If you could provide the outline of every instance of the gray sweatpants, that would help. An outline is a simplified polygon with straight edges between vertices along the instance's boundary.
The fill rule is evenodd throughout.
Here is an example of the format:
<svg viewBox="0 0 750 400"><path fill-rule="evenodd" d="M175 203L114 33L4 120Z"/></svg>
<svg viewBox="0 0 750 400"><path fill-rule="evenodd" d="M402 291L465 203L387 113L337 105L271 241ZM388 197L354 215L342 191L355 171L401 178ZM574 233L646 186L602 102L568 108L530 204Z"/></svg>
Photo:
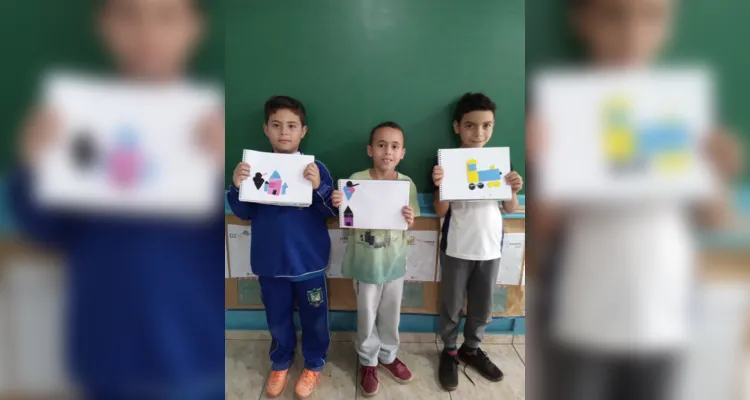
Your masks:
<svg viewBox="0 0 750 400"><path fill-rule="evenodd" d="M353 281L357 302L357 339L355 343L355 348L358 354L361 366L377 367L379 363L390 364L394 362L399 346L399 332L400 312L404 283L404 277L382 284L369 284L357 281Z"/></svg>
<svg viewBox="0 0 750 400"><path fill-rule="evenodd" d="M458 334L458 330L465 296L467 300L467 312L464 330L464 344L470 348L477 348L482 341L485 329L491 320L493 293L500 263L500 258L486 261L472 261L455 258L441 252L440 257L442 272L440 284L440 334L445 347L455 347Z"/></svg>

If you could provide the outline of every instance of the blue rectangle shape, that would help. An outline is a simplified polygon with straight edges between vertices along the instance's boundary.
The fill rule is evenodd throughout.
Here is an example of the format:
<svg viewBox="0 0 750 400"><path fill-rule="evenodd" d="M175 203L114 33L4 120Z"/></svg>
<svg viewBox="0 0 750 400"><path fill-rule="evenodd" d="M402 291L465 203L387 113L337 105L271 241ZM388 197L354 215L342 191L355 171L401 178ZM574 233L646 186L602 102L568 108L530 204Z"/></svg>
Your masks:
<svg viewBox="0 0 750 400"><path fill-rule="evenodd" d="M493 181L497 181L501 179L501 175L499 170L495 169L492 169L488 170L478 171L479 179L480 181L485 182Z"/></svg>

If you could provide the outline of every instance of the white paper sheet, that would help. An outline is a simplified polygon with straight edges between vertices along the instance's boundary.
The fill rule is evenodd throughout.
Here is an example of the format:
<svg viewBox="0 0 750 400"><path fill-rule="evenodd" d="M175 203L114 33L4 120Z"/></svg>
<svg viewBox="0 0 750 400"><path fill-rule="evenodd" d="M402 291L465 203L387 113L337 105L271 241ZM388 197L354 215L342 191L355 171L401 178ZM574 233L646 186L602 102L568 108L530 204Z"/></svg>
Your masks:
<svg viewBox="0 0 750 400"><path fill-rule="evenodd" d="M502 255L499 269L496 284L509 285L519 285L524 257L525 241L525 233L506 233L503 240Z"/></svg>
<svg viewBox="0 0 750 400"><path fill-rule="evenodd" d="M405 280L418 281L435 281L435 273L437 252L438 232L432 231L407 231L407 270Z"/></svg>
<svg viewBox="0 0 750 400"><path fill-rule="evenodd" d="M45 106L51 108L59 119L59 128L54 143L45 151L37 168L34 190L42 205L91 213L97 212L201 217L216 211L221 199L215 189L220 186L221 168L197 140L198 129L208 116L221 105L224 96L214 88L190 84L154 85L128 83L91 76L56 73L48 75L44 85Z"/></svg>
<svg viewBox="0 0 750 400"><path fill-rule="evenodd" d="M344 192L343 201L339 209L340 228L375 229L407 230L408 226L402 214L402 207L409 205L410 183L406 181L353 180L347 179L338 181L338 188Z"/></svg>
<svg viewBox="0 0 750 400"><path fill-rule="evenodd" d="M228 278L230 278L229 267L228 260L228 256L226 242L225 244L225 279Z"/></svg>
<svg viewBox="0 0 750 400"><path fill-rule="evenodd" d="M606 201L630 202L635 200L694 199L709 196L713 191L714 179L707 162L702 155L703 140L713 127L713 83L709 72L698 68L681 69L574 71L547 71L535 79L535 97L539 121L545 126L545 145L540 158L539 193L550 201L583 203Z"/></svg>
<svg viewBox="0 0 750 400"><path fill-rule="evenodd" d="M342 265L348 242L348 236L350 231L341 229L329 229L329 235L331 239L331 250L327 274L329 278L343 278L342 271Z"/></svg>
<svg viewBox="0 0 750 400"><path fill-rule="evenodd" d="M512 198L512 191L505 181L505 177L510 171L510 150L506 147L498 147L494 148L462 149L439 149L438 154L439 165L444 169L444 178L440 188L441 200L507 200Z"/></svg>
<svg viewBox="0 0 750 400"><path fill-rule="evenodd" d="M249 226L236 225L228 223L227 227L228 243L229 259L232 278L236 278L255 277L251 270L250 257L250 250L251 230Z"/></svg>
<svg viewBox="0 0 750 400"><path fill-rule="evenodd" d="M313 156L294 154L267 153L250 150L243 150L243 161L250 164L251 170L250 177L241 183L239 199L242 201L287 206L309 206L312 202L312 185L310 181L304 178L304 171L307 166L315 161Z"/></svg>

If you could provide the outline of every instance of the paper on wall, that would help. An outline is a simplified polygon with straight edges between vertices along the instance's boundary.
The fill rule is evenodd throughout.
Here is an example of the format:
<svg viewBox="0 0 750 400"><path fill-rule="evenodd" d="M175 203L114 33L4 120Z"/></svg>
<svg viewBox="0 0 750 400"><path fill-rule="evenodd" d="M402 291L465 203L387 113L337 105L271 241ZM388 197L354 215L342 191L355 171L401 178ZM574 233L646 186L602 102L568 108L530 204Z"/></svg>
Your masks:
<svg viewBox="0 0 750 400"><path fill-rule="evenodd" d="M343 278L342 271L342 265L348 242L349 231L340 229L329 229L329 235L331 239L331 248L327 275L330 278Z"/></svg>
<svg viewBox="0 0 750 400"><path fill-rule="evenodd" d="M236 278L255 277L251 270L250 255L251 228L248 226L228 224L227 227L229 259L231 270L231 277Z"/></svg>
<svg viewBox="0 0 750 400"><path fill-rule="evenodd" d="M225 243L225 279L230 277L229 271L228 258L226 242Z"/></svg>
<svg viewBox="0 0 750 400"><path fill-rule="evenodd" d="M431 282L435 280L435 270L437 254L438 232L434 231L407 231L407 268L405 280L410 281L427 281Z"/></svg>
<svg viewBox="0 0 750 400"><path fill-rule="evenodd" d="M506 233L503 240L502 255L499 269L496 281L496 284L509 285L518 285L521 278L521 273L523 262L525 243L525 233Z"/></svg>

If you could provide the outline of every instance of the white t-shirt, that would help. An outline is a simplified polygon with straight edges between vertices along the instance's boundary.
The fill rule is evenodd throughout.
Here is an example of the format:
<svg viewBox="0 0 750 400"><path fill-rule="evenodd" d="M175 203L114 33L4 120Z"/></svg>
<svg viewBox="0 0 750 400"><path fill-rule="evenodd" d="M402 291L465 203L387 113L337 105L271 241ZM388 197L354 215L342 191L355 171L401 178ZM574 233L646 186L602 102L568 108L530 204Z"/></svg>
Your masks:
<svg viewBox="0 0 750 400"><path fill-rule="evenodd" d="M446 254L451 257L475 261L484 261L496 259L501 257L501 252L503 232L503 220L498 201L455 201L450 203L450 216L447 239Z"/></svg>
<svg viewBox="0 0 750 400"><path fill-rule="evenodd" d="M553 324L555 337L564 344L586 349L621 352L673 350L685 344L689 330L689 304L696 263L695 250L685 209L672 205L632 207L616 210L588 210L572 213L565 237L566 245L561 255L559 291L554 303L557 308Z"/></svg>

